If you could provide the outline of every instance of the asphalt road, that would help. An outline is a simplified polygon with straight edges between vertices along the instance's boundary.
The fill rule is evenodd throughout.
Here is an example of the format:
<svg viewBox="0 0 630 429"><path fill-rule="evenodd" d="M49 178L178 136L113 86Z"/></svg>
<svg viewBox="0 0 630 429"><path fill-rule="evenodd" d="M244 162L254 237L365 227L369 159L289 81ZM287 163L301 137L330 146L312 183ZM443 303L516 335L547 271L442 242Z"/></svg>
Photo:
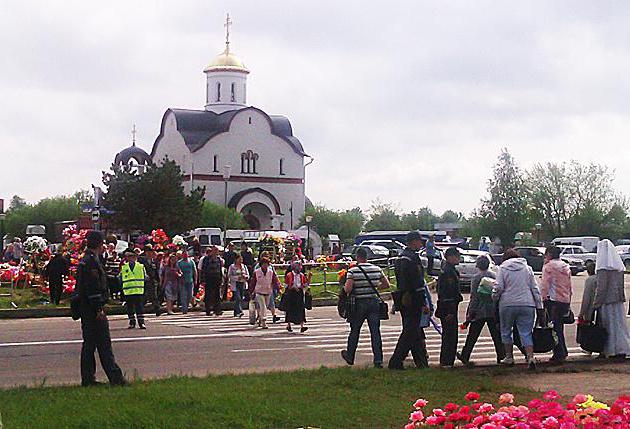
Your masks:
<svg viewBox="0 0 630 429"><path fill-rule="evenodd" d="M307 312L309 331L303 334L286 332L284 324L271 325L269 330L256 329L247 324L247 317L236 319L227 311L220 317L208 316L199 312L182 315L154 317L148 315L146 331L128 330L125 316L111 316L110 321L115 357L128 377L152 378L183 374L200 376L210 373L231 373L318 367L343 365L339 352L346 344L348 325L336 315L336 307L323 307ZM0 386L80 383L79 358L81 343L80 323L67 318L49 318L45 319L0 320ZM386 361L393 351L400 328L400 315L394 315L381 326ZM471 359L480 364L494 365L495 355L489 333L484 329ZM356 360L357 365L370 364L372 359L368 331L365 325L361 338ZM589 359L575 344L575 325L568 325L566 331L571 359ZM433 329L427 329L430 362L436 365L439 353L440 337ZM586 273L574 278L573 311L578 314ZM630 277L626 277L626 294L630 297ZM460 306L461 321L467 305L467 301ZM467 333L462 331L460 335L460 350ZM104 379L104 374L99 366L96 378Z"/></svg>

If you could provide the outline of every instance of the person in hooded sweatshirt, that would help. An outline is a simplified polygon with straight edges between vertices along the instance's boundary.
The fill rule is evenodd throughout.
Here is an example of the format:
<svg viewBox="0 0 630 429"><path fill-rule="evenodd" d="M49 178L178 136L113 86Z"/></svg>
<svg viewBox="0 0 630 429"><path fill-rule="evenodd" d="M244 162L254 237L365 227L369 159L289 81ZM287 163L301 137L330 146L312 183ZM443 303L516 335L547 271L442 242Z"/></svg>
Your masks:
<svg viewBox="0 0 630 429"><path fill-rule="evenodd" d="M539 320L544 321L544 312L541 294L532 269L516 250L508 249L504 254L504 261L500 266L493 292L493 299L498 302L501 336L505 351L505 357L500 363L510 366L514 364L513 347L514 343L513 336L513 326L516 325L522 344L525 349L527 362L530 369L535 369L536 365L533 352L533 330L538 312Z"/></svg>
<svg viewBox="0 0 630 429"><path fill-rule="evenodd" d="M597 282L594 301L594 307L598 313L597 324L607 329L607 339L604 349L604 355L613 358L625 359L630 353L630 333L626 321L624 304L625 300L624 285L624 277L625 267L619 254L611 241L607 239L599 242L597 250L596 269Z"/></svg>

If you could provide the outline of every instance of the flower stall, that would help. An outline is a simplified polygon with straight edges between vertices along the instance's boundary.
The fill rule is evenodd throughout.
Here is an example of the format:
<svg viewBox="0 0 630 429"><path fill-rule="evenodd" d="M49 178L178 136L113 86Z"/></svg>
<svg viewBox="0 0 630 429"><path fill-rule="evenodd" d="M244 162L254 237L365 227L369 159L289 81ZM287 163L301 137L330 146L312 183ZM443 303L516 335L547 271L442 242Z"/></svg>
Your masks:
<svg viewBox="0 0 630 429"><path fill-rule="evenodd" d="M611 405L595 401L591 395L579 394L566 404L560 402L560 396L556 391L550 390L543 394L541 398L533 399L526 404L516 405L514 395L507 393L501 394L495 403L483 402L479 393L470 392L465 395L463 405L448 403L440 407L429 409L427 400L419 399L415 402L405 429L433 428L454 429L458 428L473 429L506 429L510 428L521 429L564 429L630 428L630 396L621 396Z"/></svg>

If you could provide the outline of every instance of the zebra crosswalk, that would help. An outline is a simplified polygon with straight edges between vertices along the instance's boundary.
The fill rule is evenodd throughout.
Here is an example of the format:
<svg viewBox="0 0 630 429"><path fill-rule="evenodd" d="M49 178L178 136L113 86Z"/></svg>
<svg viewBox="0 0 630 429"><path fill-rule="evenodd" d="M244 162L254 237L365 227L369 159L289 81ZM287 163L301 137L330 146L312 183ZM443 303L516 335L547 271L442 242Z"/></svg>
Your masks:
<svg viewBox="0 0 630 429"><path fill-rule="evenodd" d="M232 347L231 353L258 353L301 350L326 353L337 353L346 348L349 325L341 319L322 316L309 316L307 325L310 329L304 333L299 333L297 329L292 333L287 332L285 323L268 323L269 330L262 330L249 324L246 315L242 318L234 318L231 313L226 312L220 316L207 316L202 313L190 313L186 315L151 317L151 323L172 327L178 327L211 334L219 334L223 337L255 337L258 341L241 343ZM496 355L493 342L489 335L482 336L478 339L470 359L479 364L496 364ZM381 334L383 351L386 356L393 352L401 329L396 320L381 324ZM430 357L429 362L435 365L438 361L441 344L440 334L431 328L425 329L427 350ZM357 359L362 356L367 360L372 354L369 330L366 323L362 330L357 351ZM569 347L569 358L583 355L579 347ZM459 349L463 346L466 336L466 331L459 331ZM542 354L536 356L542 359L552 354Z"/></svg>

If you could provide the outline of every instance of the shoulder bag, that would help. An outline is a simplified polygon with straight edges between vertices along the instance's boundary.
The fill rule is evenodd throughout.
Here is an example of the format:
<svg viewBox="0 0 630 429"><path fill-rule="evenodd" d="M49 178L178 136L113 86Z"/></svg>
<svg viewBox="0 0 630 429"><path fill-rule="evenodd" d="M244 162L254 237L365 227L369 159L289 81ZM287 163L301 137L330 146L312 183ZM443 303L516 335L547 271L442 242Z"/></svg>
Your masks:
<svg viewBox="0 0 630 429"><path fill-rule="evenodd" d="M376 287L373 285L372 281L368 275L360 265L356 265L366 278L369 284L374 291L377 295L379 300L380 300L379 305L379 316L380 320L389 320L389 309L388 305L382 298Z"/></svg>

